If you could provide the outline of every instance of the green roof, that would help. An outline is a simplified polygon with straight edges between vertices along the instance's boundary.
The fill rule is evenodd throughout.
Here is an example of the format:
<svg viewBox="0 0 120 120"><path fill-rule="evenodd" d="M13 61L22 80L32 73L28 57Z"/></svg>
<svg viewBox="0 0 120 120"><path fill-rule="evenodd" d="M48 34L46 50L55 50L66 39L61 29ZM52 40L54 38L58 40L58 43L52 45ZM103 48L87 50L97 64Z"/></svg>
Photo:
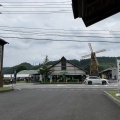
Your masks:
<svg viewBox="0 0 120 120"><path fill-rule="evenodd" d="M23 70L17 73L18 74L38 74L38 70Z"/></svg>

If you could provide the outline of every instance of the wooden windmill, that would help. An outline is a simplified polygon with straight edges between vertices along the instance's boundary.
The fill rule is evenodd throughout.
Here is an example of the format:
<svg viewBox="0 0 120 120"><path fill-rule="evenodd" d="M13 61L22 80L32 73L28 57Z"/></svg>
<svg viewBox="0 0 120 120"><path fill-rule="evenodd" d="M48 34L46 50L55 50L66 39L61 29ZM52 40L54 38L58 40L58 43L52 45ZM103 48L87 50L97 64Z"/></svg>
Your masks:
<svg viewBox="0 0 120 120"><path fill-rule="evenodd" d="M89 47L91 51L91 54L83 56L82 55L82 59L87 58L85 57L90 57L91 55L90 69L90 76L98 76L99 75L98 68L99 63L98 62L96 57L96 53L98 53L106 51L107 50L103 49L95 52L94 53L91 45L91 43L88 43Z"/></svg>

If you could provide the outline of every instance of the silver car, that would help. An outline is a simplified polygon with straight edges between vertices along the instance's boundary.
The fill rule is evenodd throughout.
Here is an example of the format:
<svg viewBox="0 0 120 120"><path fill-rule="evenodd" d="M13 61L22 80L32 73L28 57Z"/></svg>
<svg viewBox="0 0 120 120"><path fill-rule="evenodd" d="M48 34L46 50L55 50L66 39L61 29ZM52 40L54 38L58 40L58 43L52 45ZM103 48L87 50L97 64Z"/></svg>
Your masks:
<svg viewBox="0 0 120 120"><path fill-rule="evenodd" d="M94 84L100 84L104 85L108 84L108 80L106 79L101 79L100 77L94 76L88 76L85 80L85 84L91 85Z"/></svg>

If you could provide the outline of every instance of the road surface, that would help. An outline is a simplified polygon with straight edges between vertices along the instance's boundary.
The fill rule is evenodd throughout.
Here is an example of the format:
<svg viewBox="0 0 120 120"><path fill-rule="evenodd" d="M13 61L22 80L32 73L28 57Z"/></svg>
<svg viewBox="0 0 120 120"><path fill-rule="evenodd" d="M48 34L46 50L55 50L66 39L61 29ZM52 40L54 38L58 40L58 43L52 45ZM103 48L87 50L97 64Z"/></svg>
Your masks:
<svg viewBox="0 0 120 120"><path fill-rule="evenodd" d="M113 103L110 99L105 96L103 91L106 90L110 89L107 85L106 87L100 86L92 86L88 87L83 85L66 85L34 85L30 84L30 85L26 84L27 89L23 84L19 85L15 85L16 89L13 91L4 93L0 93L0 120L120 120L120 108L117 104ZM113 88L111 89L115 89L117 88Z"/></svg>

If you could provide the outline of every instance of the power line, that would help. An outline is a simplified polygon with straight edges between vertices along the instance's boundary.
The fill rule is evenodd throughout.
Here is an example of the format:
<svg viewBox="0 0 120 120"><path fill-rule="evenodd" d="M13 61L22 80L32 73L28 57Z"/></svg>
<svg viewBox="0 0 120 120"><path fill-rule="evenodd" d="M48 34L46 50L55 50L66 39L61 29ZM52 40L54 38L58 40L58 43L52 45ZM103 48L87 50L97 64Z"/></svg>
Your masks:
<svg viewBox="0 0 120 120"><path fill-rule="evenodd" d="M31 13L23 12L25 13L20 12L16 13L18 12L14 13L6 12L4 13L5 12L1 13L0 14L23 14L21 15L25 14L29 14L33 15L34 14L44 14L42 15L49 14L55 14L59 13L60 15L60 13L71 14L71 12L37 12Z"/></svg>
<svg viewBox="0 0 120 120"><path fill-rule="evenodd" d="M63 31L88 31L88 32L92 31L96 32L95 31L108 32L114 32L114 31L102 30L83 30L85 29L81 30L75 30L61 29L57 29L43 28L38 28L24 27L16 27L4 26L0 26L1 27L13 28L16 29L16 28L19 29L31 29L44 30L50 30L54 31L58 30ZM120 31L115 31L116 32L120 32Z"/></svg>
<svg viewBox="0 0 120 120"><path fill-rule="evenodd" d="M71 11L67 10L59 10L49 11L51 10L47 11L46 10L44 11L1 11L1 14L45 14L58 13L73 13Z"/></svg>
<svg viewBox="0 0 120 120"><path fill-rule="evenodd" d="M53 10L55 11L0 11L1 12L29 12L27 13L32 12L72 12L69 10L55 10L57 11Z"/></svg>
<svg viewBox="0 0 120 120"><path fill-rule="evenodd" d="M69 33L72 31L63 31L65 32L61 31L63 32L59 31L47 31L45 30L44 32L44 29L39 29L43 31L21 31L20 29L20 31L9 29L0 29L2 31L3 31L7 32L5 31L9 32L7 31L17 33L29 34L40 35L44 35L42 34L47 35L51 35L55 36L53 35L66 36L79 37L78 33L79 34L84 34L82 35L91 34L95 34L99 35L97 34L104 35L110 35L109 33L105 33L101 32L103 33L98 32L90 33L94 31L77 31L79 32L75 31L74 33ZM113 33L112 35L120 35L120 34Z"/></svg>
<svg viewBox="0 0 120 120"><path fill-rule="evenodd" d="M22 8L40 8L38 9L45 8L70 8L72 7L66 6L57 6L59 7L51 6L15 6L11 7L3 6L5 8L19 8L17 9Z"/></svg>
<svg viewBox="0 0 120 120"><path fill-rule="evenodd" d="M9 38L18 39L22 39L31 40L44 41L54 41L59 42L57 41L64 42L99 42L112 43L120 43L120 41L98 41L90 40L84 41L86 40L62 40L48 39L42 39L32 38L28 38L14 37L6 37L0 36L0 37L4 39L5 38ZM119 38L120 38L120 37L119 36Z"/></svg>
<svg viewBox="0 0 120 120"><path fill-rule="evenodd" d="M85 34L81 33L73 33L75 34L60 32L36 32L30 31L32 32L25 31L21 31L7 30L3 29L5 30L1 30L3 31L7 32L5 31L14 32L12 33L0 33L1 34L15 34L20 35L18 34L23 35L30 35L43 36L53 36L66 37L80 37L82 36L77 34L90 35L109 35L111 34L101 33L83 33ZM103 38L101 37L105 38L109 38L111 36L104 37L106 36L93 36L91 37L96 37ZM116 35L120 35L120 34L113 34Z"/></svg>
<svg viewBox="0 0 120 120"><path fill-rule="evenodd" d="M69 3L70 2L71 4L71 1L67 1L61 2L63 1L59 2L42 2L44 1L40 2L35 2L37 1L33 2L0 2L1 3L14 3L12 4L16 3L14 4L19 3Z"/></svg>
<svg viewBox="0 0 120 120"><path fill-rule="evenodd" d="M7 32L7 33L0 33L0 34L23 34L23 35L40 35L40 36L46 36L47 34L48 36L64 36L65 37L66 36L66 37L80 37L78 36L79 34L83 34L83 33L75 33L73 34L73 33L64 33L64 32L47 32L47 33L46 32L32 32L32 31L31 32L26 32L26 31L13 31L13 30L2 30L2 31L9 31L9 33ZM84 33L84 35L88 35L91 34L91 35L110 35L110 34L106 34L106 33ZM112 35L120 35L120 34L112 34ZM77 36L76 35L77 35Z"/></svg>
<svg viewBox="0 0 120 120"><path fill-rule="evenodd" d="M51 3L52 4L48 3L50 4L12 4L14 5L10 4L1 4L1 6L14 6L12 7L17 6L51 6L60 5L64 6L68 5L71 6L71 4L61 4L53 3L55 4Z"/></svg>
<svg viewBox="0 0 120 120"><path fill-rule="evenodd" d="M82 32L80 31L85 32L120 32L119 30L113 31L115 30L100 30L96 29L92 30L78 29L79 30L75 29L77 30L74 29L74 30L69 29L71 30L65 29L57 29L53 28L55 29L49 28L37 28L29 27L25 27L21 26L23 27L19 27L5 26L0 26L1 29L1 27L5 28L3 27L8 28L19 29L23 29L34 30L32 29L39 30L45 30L46 32L46 30L50 31L48 30L53 31L64 31L77 32Z"/></svg>

